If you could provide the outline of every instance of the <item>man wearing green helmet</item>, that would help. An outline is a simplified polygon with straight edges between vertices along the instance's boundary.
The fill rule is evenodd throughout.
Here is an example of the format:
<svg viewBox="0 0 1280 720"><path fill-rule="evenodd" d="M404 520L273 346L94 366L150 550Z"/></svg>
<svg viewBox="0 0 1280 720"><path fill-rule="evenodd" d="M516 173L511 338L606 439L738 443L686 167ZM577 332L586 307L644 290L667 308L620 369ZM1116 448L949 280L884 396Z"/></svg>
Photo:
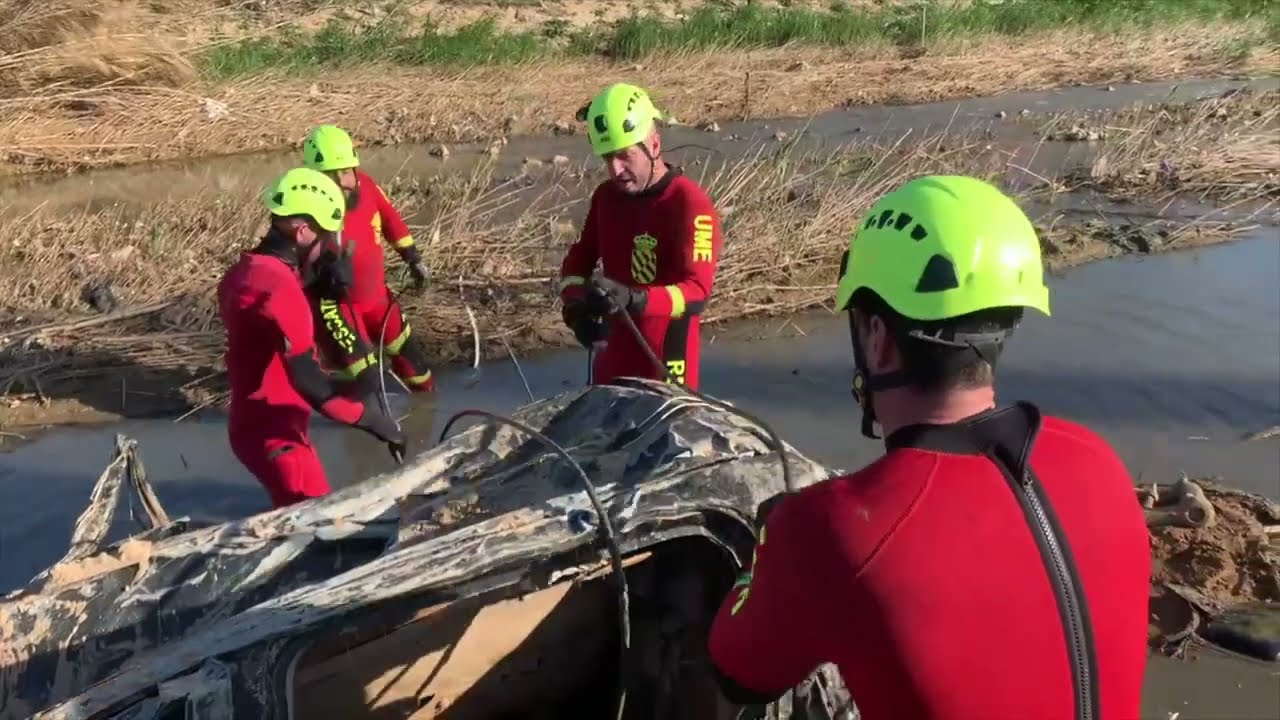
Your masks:
<svg viewBox="0 0 1280 720"><path fill-rule="evenodd" d="M881 198L861 222L842 262L836 307L848 313L855 363L853 390L864 414L862 432L872 438L879 422L887 454L862 470L774 498L762 505L758 542L749 571L729 594L714 621L708 646L727 697L751 705L776 698L824 662L837 665L864 720L1008 718L1059 720L1138 717L1146 654L1150 556L1148 532L1125 465L1104 439L1080 425L1045 414L1024 401L998 409L994 389L995 363L1026 307L1049 313L1037 233L1021 209L998 189L973 177L929 176L910 181Z"/></svg>
<svg viewBox="0 0 1280 720"><path fill-rule="evenodd" d="M263 203L272 216L268 232L254 249L244 253L224 275L218 286L220 315L226 331L225 361L232 391L227 430L232 451L265 488L277 508L330 492L322 464L309 439L309 422L313 408L333 420L360 428L388 443L393 453L403 455L405 440L396 422L378 407L340 396L317 360L313 321L301 279L311 274L319 257L336 242L344 221L344 202L339 187L324 174L307 168L295 168L277 179L263 194Z"/></svg>
<svg viewBox="0 0 1280 720"><path fill-rule="evenodd" d="M594 153L604 161L609 177L593 193L580 238L569 249L561 264L562 317L580 343L589 348L609 337L606 347L595 357L591 381L604 384L623 376L663 379L668 376L692 389L698 388L700 359L700 316L711 293L722 244L721 223L710 197L697 183L661 157L662 146L656 122L661 116L644 89L620 82L604 89L580 112ZM619 311L631 314L647 348L628 331L616 331ZM650 350L666 365L661 375L651 361ZM598 260L603 271L590 277Z"/></svg>
<svg viewBox="0 0 1280 720"><path fill-rule="evenodd" d="M341 187L347 201L343 232L343 253L333 266L333 276L309 286L323 355L361 392L375 391L380 371L376 346L383 342L393 370L411 392L431 392L435 387L425 348L404 317L399 302L385 283L384 238L409 268L419 288L424 286L429 275L407 226L376 181L359 168L359 158L349 133L336 125L322 125L315 128L302 144L305 167L325 173Z"/></svg>

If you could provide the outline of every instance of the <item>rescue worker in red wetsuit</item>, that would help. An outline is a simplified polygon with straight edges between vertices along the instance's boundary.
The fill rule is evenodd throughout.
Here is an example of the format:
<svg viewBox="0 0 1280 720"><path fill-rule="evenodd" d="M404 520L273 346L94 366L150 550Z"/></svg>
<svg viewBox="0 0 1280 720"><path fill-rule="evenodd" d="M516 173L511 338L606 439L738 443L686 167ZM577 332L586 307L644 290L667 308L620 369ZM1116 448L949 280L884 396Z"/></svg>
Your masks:
<svg viewBox="0 0 1280 720"><path fill-rule="evenodd" d="M661 158L662 144L655 124L660 115L645 90L630 84L614 84L602 90L578 116L585 121L592 151L604 160L610 178L595 189L579 240L570 247L561 264L561 294L564 321L584 347L607 343L594 359L592 381L603 385L624 376L671 380L696 390L699 384L701 314L710 295L722 245L721 221L708 194L693 180ZM615 313L629 312L654 355L666 366L660 373L650 355ZM594 276L591 272L599 259L603 272Z"/></svg>
<svg viewBox="0 0 1280 720"><path fill-rule="evenodd" d="M1151 560L1147 528L1125 465L1105 440L1090 430L1022 403L997 408L993 386L995 362L1026 308L1050 313L1037 235L1029 219L1012 200L987 183L969 177L929 176L910 181L880 199L857 229L842 264L836 309L848 311L855 363L853 390L864 412L862 433L872 438L877 420L885 436L886 455L859 471L766 501L751 569L732 589L713 622L708 649L729 700L760 705L783 694L824 662L837 665L864 720L1125 720L1138 718L1147 646L1147 613Z"/></svg>
<svg viewBox="0 0 1280 720"><path fill-rule="evenodd" d="M321 125L304 140L303 153L305 166L326 174L343 189L347 206L342 236L344 247L340 260L309 287L323 355L360 396L378 390L378 346L381 341L395 373L411 392L430 392L435 388L424 345L415 337L397 299L385 284L384 238L408 266L419 290L426 284L429 275L408 228L379 185L359 167L359 159L350 135L335 125Z"/></svg>
<svg viewBox="0 0 1280 720"><path fill-rule="evenodd" d="M364 430L384 441L402 456L405 440L397 424L374 404L366 404L341 396L322 370L317 357L312 317L302 278L311 274L318 261L337 239L343 222L344 202L340 188L324 174L299 167L283 175L264 193L264 204L271 214L271 226L256 248L243 254L221 279L218 289L219 307L227 338L225 357L231 392L228 432L232 452L266 489L275 508L327 494L330 490L323 467L308 436L312 408L332 419Z"/></svg>

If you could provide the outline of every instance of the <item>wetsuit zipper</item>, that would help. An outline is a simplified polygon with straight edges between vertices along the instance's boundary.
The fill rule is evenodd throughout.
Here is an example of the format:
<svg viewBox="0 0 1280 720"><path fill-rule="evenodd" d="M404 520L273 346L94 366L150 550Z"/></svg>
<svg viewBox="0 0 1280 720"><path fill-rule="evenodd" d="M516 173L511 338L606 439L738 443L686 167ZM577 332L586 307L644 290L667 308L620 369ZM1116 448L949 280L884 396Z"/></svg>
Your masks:
<svg viewBox="0 0 1280 720"><path fill-rule="evenodd" d="M1094 682L1090 632L1084 614L1078 576L1068 564L1052 521L1046 509L1047 503L1040 488L1029 471L1024 470L1020 482L1009 471L1003 472L1033 529L1042 558L1049 573L1057 598L1072 667L1076 720L1100 720Z"/></svg>

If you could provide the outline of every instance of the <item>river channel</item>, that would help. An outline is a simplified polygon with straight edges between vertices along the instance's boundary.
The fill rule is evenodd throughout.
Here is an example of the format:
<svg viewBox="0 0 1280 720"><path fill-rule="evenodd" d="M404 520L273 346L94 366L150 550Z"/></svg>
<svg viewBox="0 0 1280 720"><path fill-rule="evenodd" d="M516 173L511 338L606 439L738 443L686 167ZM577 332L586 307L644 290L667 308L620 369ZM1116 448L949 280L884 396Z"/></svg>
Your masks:
<svg viewBox="0 0 1280 720"><path fill-rule="evenodd" d="M1053 318L1029 316L1002 360L998 389L1001 400L1030 399L1048 411L1087 423L1113 442L1139 482L1169 481L1180 474L1219 474L1230 484L1280 500L1280 439L1244 442L1245 435L1280 423L1280 230L1272 221L1237 242L1205 248L1098 262L1050 278ZM0 456L0 593L22 584L61 555L94 481L110 456L116 432L139 439L149 476L170 514L212 523L266 510L267 496L228 451L222 415L210 412L177 422L168 418L52 430ZM822 312L713 329L704 335L703 390L760 414L801 451L833 467L854 468L876 456L881 447L858 434L858 416L848 392L851 358L845 322ZM42 199L77 207L146 202L232 183L261 182L294 161L288 156L275 155L231 158L14 183L0 187L0 205L20 205ZM1205 650L1194 663L1152 658L1143 717L1209 719L1280 718L1280 666L1249 662ZM1091 106L1160 101L1171 92L1213 95L1242 83L1220 81L1112 91L1084 88L914 108L863 108L813 120L806 133L816 142L846 142L850 136L936 131L953 122L982 126L999 110L1061 111L1078 107L1089 92ZM441 371L438 398L416 401L398 393L392 398L418 451L430 445L448 415L469 406L507 413L528 400L522 378L508 359L482 364L478 377L468 368ZM316 417L315 439L334 485L350 484L393 467L379 443ZM550 352L519 359L532 392L540 397L581 386L587 362L583 352ZM448 161L427 157L425 147L365 150L365 165L372 173L393 174L409 165L421 173L474 162L483 148L456 148ZM758 140L765 127L725 126L719 134L677 128L668 143L695 142L721 148ZM550 141L513 141L503 152L513 158L562 154L583 158L582 137ZM795 133L799 120L770 127Z"/></svg>

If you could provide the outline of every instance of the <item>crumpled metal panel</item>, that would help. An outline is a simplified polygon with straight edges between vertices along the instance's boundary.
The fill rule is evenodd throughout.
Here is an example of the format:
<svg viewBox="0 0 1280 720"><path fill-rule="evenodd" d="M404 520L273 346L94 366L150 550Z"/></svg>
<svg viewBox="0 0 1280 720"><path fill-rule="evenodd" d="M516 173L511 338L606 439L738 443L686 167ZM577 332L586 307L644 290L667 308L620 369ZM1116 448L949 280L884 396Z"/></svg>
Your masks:
<svg viewBox="0 0 1280 720"><path fill-rule="evenodd" d="M87 720L216 657L232 665L237 708L248 694L259 696L263 710L274 702L263 687L240 687L247 677L270 677L274 668L236 667L235 662L346 616L407 598L469 594L505 582L517 582L535 563L543 567L587 550L600 553L596 516L574 470L517 429L466 419L472 425L398 470L299 505L138 545L135 538L46 574L47 584L10 595L0 607L0 719L27 717ZM594 483L626 553L677 534L713 534L741 559L748 552L752 518L759 502L783 490L780 465L763 432L749 422L665 384L631 380L626 387L592 387L526 406L514 416L568 449ZM789 447L787 452L796 486L806 486L832 473Z"/></svg>

